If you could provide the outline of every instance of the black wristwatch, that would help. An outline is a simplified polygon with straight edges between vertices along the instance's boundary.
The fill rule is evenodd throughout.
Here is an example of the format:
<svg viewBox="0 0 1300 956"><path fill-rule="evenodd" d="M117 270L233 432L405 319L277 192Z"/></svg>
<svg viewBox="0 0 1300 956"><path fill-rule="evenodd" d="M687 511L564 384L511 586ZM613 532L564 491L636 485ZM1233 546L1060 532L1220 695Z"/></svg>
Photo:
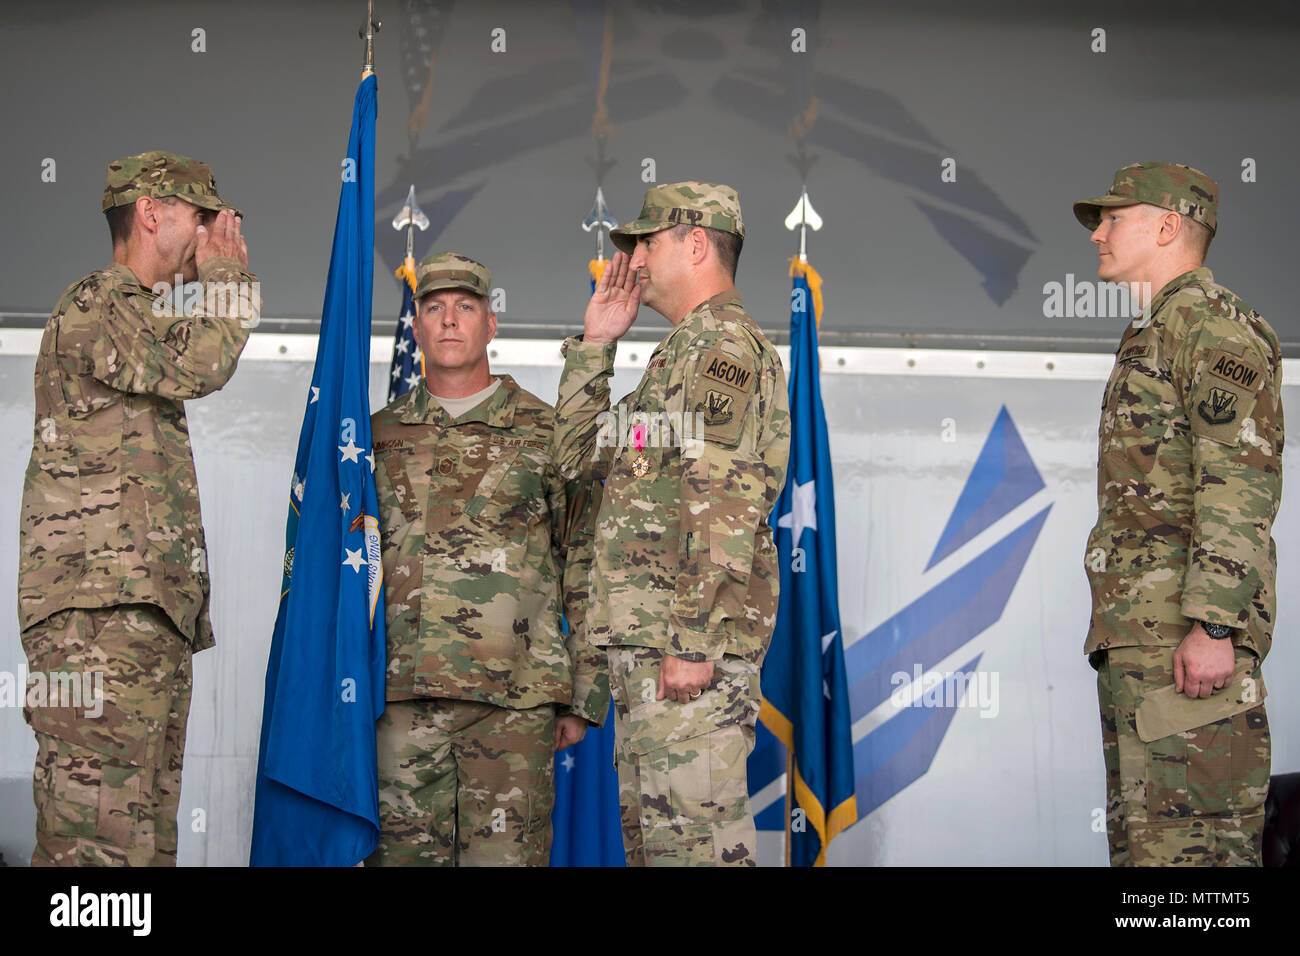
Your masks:
<svg viewBox="0 0 1300 956"><path fill-rule="evenodd" d="M1200 622L1203 629L1208 636L1213 639L1218 640L1227 639L1231 634L1234 629L1226 625L1204 622Z"/></svg>

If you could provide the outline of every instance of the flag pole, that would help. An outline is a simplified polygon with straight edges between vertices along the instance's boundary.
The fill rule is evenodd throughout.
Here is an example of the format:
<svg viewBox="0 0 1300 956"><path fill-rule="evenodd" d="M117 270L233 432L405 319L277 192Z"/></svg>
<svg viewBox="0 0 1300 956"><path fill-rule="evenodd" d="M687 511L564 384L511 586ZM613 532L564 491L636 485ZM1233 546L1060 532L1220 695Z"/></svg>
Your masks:
<svg viewBox="0 0 1300 956"><path fill-rule="evenodd" d="M381 27L381 22L374 17L373 6L373 0L368 0L366 18L359 30L359 37L365 41L362 80L374 73L373 65L374 59L374 35Z"/></svg>
<svg viewBox="0 0 1300 956"><path fill-rule="evenodd" d="M784 867L791 867L791 857L793 796L794 763L793 748L787 747L787 758L786 765L787 786L785 798L785 844Z"/></svg>

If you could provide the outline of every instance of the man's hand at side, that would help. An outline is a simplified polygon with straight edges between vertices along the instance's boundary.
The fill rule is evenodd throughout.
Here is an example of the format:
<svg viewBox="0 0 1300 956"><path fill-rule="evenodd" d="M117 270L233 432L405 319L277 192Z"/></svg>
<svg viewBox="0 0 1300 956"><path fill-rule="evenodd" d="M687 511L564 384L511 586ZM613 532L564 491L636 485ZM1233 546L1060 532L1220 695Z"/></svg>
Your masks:
<svg viewBox="0 0 1300 956"><path fill-rule="evenodd" d="M1175 690L1192 698L1207 698L1220 689L1231 679L1235 669L1234 648L1230 639L1215 640L1209 637L1197 621L1173 654Z"/></svg>
<svg viewBox="0 0 1300 956"><path fill-rule="evenodd" d="M658 691L656 699L668 699L683 703L696 698L707 688L712 678L715 666L713 661L692 662L670 655L665 655L662 661L658 684Z"/></svg>
<svg viewBox="0 0 1300 956"><path fill-rule="evenodd" d="M558 752L580 742L584 738L588 723L584 718L574 715L563 715L556 718L555 735L555 745L554 749Z"/></svg>

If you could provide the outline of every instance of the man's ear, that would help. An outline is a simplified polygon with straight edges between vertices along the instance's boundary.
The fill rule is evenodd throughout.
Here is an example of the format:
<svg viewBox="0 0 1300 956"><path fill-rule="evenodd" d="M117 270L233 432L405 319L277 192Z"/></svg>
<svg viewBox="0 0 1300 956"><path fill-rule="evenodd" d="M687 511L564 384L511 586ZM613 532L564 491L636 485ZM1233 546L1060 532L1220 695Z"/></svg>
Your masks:
<svg viewBox="0 0 1300 956"><path fill-rule="evenodd" d="M487 315L487 320L489 332L488 342L493 340L495 336L497 328L497 313L489 311Z"/></svg>
<svg viewBox="0 0 1300 956"><path fill-rule="evenodd" d="M1182 218L1180 214L1171 210L1162 210L1159 220L1159 229L1156 237L1158 245L1166 246L1175 241L1178 237L1182 230Z"/></svg>
<svg viewBox="0 0 1300 956"><path fill-rule="evenodd" d="M701 265L708 256L710 242L708 236L701 227L694 227L687 237L691 243L690 260L694 265Z"/></svg>
<svg viewBox="0 0 1300 956"><path fill-rule="evenodd" d="M140 196L133 205L134 215L133 230L141 230L152 233L157 231L158 227L159 208L160 204L158 200L149 196Z"/></svg>

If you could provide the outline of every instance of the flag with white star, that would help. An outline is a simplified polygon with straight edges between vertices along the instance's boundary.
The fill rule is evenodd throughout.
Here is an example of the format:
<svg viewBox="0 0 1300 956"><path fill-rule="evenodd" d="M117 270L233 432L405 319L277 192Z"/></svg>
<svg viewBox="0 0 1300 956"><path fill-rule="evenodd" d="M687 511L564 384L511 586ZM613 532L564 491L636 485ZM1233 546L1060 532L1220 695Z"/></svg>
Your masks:
<svg viewBox="0 0 1300 956"><path fill-rule="evenodd" d="M779 799L780 828L790 830L790 866L824 865L827 848L834 836L857 820L848 692L839 619L833 485L827 426L820 393L816 316L820 308L820 278L810 265L795 259L790 272L793 278L789 390L792 436L787 480L773 513L780 571L778 614L773 637L763 665L759 741L749 761L749 786L755 797L788 771L781 745L792 755L786 786L804 817L802 826L792 826ZM760 812L756 820L761 830L774 815Z"/></svg>
<svg viewBox="0 0 1300 956"><path fill-rule="evenodd" d="M396 271L396 275L403 280L403 301L395 335L394 351L388 383L388 399L390 403L420 383L422 376L421 354L414 335L414 323L416 308L413 296L416 281L413 261L409 261Z"/></svg>
<svg viewBox="0 0 1300 956"><path fill-rule="evenodd" d="M289 494L280 604L267 665L250 864L278 866L352 866L375 850L379 834L375 721L384 711L386 654L380 541L369 406L369 352L373 273L375 77L369 74L358 87L343 174L317 352Z"/></svg>

